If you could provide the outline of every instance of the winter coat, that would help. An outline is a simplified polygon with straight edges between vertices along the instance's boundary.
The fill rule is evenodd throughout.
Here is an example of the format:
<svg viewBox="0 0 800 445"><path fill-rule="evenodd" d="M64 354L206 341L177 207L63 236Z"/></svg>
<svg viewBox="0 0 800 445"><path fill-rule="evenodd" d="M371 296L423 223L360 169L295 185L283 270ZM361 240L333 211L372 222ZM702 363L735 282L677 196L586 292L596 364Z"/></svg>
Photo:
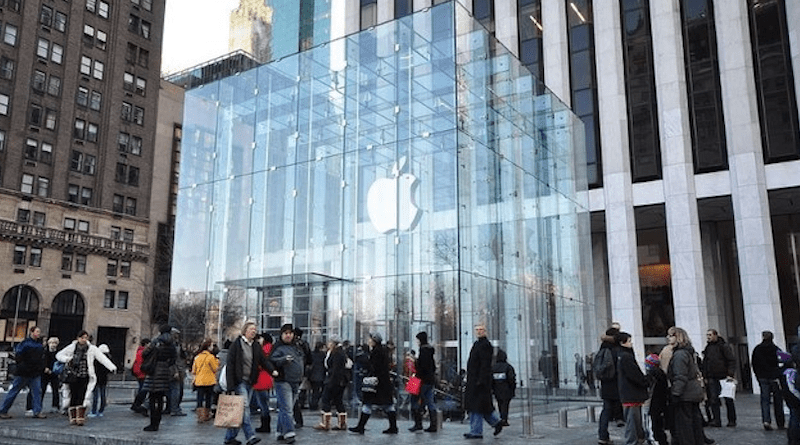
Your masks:
<svg viewBox="0 0 800 445"><path fill-rule="evenodd" d="M94 363L98 361L104 366L112 372L116 372L117 368L114 364L105 354L101 353L97 347L91 343L87 343L88 347L86 356L89 379L82 406L87 407L91 406L93 391L97 382ZM77 340L73 340L72 343L60 351L56 355L56 359L60 362L68 364L74 357Z"/></svg>
<svg viewBox="0 0 800 445"><path fill-rule="evenodd" d="M701 374L698 368L694 349L690 346L683 347L674 347L667 374L671 385L671 394L674 401L699 403L703 401L705 396L705 392L698 378Z"/></svg>
<svg viewBox="0 0 800 445"><path fill-rule="evenodd" d="M601 399L619 400L620 398L618 383L618 377L616 374L613 378L607 379L600 379L601 383ZM607 348L611 350L612 358L614 364L616 367L619 353L619 348L614 341L612 337L604 335L600 338L603 340L600 349Z"/></svg>
<svg viewBox="0 0 800 445"><path fill-rule="evenodd" d="M492 365L493 347L487 338L483 337L477 340L472 346L467 363L467 379L464 398L464 407L469 412L483 414L487 414L493 412L492 387Z"/></svg>
<svg viewBox="0 0 800 445"><path fill-rule="evenodd" d="M363 392L364 402L373 405L389 405L393 404L394 385L390 374L391 366L391 358L387 347L383 345L377 345L370 350L369 361L366 375L372 377L378 377L378 382L376 392Z"/></svg>
<svg viewBox="0 0 800 445"><path fill-rule="evenodd" d="M333 385L344 387L348 385L350 378L350 371L346 367L347 358L341 346L337 345L325 355L324 364L326 371L326 376L323 384L327 387Z"/></svg>
<svg viewBox="0 0 800 445"><path fill-rule="evenodd" d="M273 369L277 369L279 373L275 380L278 382L283 382L300 383L303 378L306 359L302 347L295 342L289 343L284 343L279 337L273 347L270 357ZM287 360L288 355L292 357L292 360Z"/></svg>
<svg viewBox="0 0 800 445"><path fill-rule="evenodd" d="M772 341L763 341L754 348L751 361L753 370L758 379L763 379L774 380L780 378L781 372L778 364L777 353L779 349Z"/></svg>
<svg viewBox="0 0 800 445"><path fill-rule="evenodd" d="M648 371L646 376L647 376L649 382L650 404L650 412L656 414L665 412L668 405L669 397L669 388L666 373L659 367L655 367Z"/></svg>
<svg viewBox="0 0 800 445"><path fill-rule="evenodd" d="M34 377L42 375L45 367L44 348L42 344L30 337L27 337L15 347L16 375L22 377Z"/></svg>
<svg viewBox="0 0 800 445"><path fill-rule="evenodd" d="M434 356L435 354L435 350L430 344L426 343L420 345L419 354L415 364L416 370L416 376L421 379L422 383L428 385L435 385L436 381L436 365Z"/></svg>
<svg viewBox="0 0 800 445"><path fill-rule="evenodd" d="M703 374L705 378L718 380L734 376L736 360L732 350L720 336L716 341L707 344L703 352Z"/></svg>
<svg viewBox="0 0 800 445"><path fill-rule="evenodd" d="M192 373L195 377L193 382L195 386L202 387L213 386L216 382L216 372L219 365L219 361L209 350L203 350L193 359Z"/></svg>
<svg viewBox="0 0 800 445"><path fill-rule="evenodd" d="M170 333L166 333L159 336L148 345L142 353L143 361L146 361L152 354L156 354L156 367L154 372L146 376L142 389L156 393L168 393L174 370L173 366L175 365L177 358L177 353Z"/></svg>
<svg viewBox="0 0 800 445"><path fill-rule="evenodd" d="M315 350L317 351L312 352L311 359L312 357L309 377L309 381L317 383L324 383L326 371L324 363L326 355L326 351Z"/></svg>
<svg viewBox="0 0 800 445"><path fill-rule="evenodd" d="M253 386L253 389L257 391L265 391L273 388L274 382L272 375L269 371L259 366L259 372L258 377L256 382ZM267 358L269 358L273 347L272 343L266 343L262 346L262 350Z"/></svg>
<svg viewBox="0 0 800 445"><path fill-rule="evenodd" d="M275 366L270 361L264 353L263 347L258 341L253 341L251 345L248 345L243 336L239 336L229 347L226 362L226 381L228 390L232 390L240 383L244 382L251 386L257 382L259 371L259 366L271 373L275 370ZM243 369L244 364L243 357L243 347L248 347L252 349L252 359L249 378L245 381Z"/></svg>
<svg viewBox="0 0 800 445"><path fill-rule="evenodd" d="M496 362L492 368L492 373L493 379L492 386L492 390L497 400L510 400L515 397L516 381L516 376L515 369L507 361L507 355L505 351L501 350L497 352Z"/></svg>
<svg viewBox="0 0 800 445"><path fill-rule="evenodd" d="M104 366L98 366L97 360L94 365L95 373L97 377L97 381L96 386L101 387L106 386L108 382L108 377L110 370ZM104 353L100 353L105 356L110 360L111 360L110 356Z"/></svg>
<svg viewBox="0 0 800 445"><path fill-rule="evenodd" d="M48 347L44 347L44 365L46 369L53 370L53 367L56 361L57 363L56 355L58 351L50 351Z"/></svg>
<svg viewBox="0 0 800 445"><path fill-rule="evenodd" d="M146 347L144 346L139 346L136 352L135 358L132 366L131 371L135 378L142 380L146 378L146 374L141 371L141 366L143 359L142 354Z"/></svg>
<svg viewBox="0 0 800 445"><path fill-rule="evenodd" d="M641 370L637 363L632 349L623 346L619 348L616 365L618 383L619 395L621 403L639 404L645 402L649 397L648 389L649 383L646 377Z"/></svg>

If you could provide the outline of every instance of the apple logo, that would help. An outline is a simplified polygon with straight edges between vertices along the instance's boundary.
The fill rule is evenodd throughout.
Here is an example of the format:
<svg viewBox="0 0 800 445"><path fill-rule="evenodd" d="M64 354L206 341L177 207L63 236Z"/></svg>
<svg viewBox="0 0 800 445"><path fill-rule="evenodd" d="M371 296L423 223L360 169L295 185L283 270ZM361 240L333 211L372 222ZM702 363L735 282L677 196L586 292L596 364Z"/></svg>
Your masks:
<svg viewBox="0 0 800 445"><path fill-rule="evenodd" d="M402 157L392 168L393 178L379 178L370 186L367 196L367 211L373 225L378 232L386 234L396 230L408 231L413 229L421 215L421 211L414 203L414 194L418 185L418 179L410 173L401 173L406 163L406 158Z"/></svg>

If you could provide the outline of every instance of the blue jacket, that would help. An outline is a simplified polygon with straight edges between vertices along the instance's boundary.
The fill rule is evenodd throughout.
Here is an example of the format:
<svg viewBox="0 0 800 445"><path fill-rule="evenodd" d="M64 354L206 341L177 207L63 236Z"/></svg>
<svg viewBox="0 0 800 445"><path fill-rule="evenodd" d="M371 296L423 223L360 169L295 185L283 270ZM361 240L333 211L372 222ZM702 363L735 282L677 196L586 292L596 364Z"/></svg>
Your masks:
<svg viewBox="0 0 800 445"><path fill-rule="evenodd" d="M16 375L23 377L35 377L43 374L45 366L44 353L44 349L42 344L30 337L26 337L22 342L15 347Z"/></svg>
<svg viewBox="0 0 800 445"><path fill-rule="evenodd" d="M270 355L270 360L279 373L275 380L279 381L299 383L302 381L304 373L305 357L303 349L294 342L290 343L285 343L279 338L275 343L272 351ZM287 359L291 356L291 360Z"/></svg>

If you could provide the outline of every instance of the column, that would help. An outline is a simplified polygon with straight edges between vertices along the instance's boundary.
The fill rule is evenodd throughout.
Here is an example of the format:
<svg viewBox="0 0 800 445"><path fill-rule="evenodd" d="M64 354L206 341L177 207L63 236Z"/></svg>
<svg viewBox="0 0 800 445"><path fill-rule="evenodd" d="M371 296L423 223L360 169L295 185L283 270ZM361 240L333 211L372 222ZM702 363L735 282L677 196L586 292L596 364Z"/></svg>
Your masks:
<svg viewBox="0 0 800 445"><path fill-rule="evenodd" d="M567 105L571 104L569 53L566 18L566 6L564 1L546 1L542 1L543 47L544 75L546 86Z"/></svg>

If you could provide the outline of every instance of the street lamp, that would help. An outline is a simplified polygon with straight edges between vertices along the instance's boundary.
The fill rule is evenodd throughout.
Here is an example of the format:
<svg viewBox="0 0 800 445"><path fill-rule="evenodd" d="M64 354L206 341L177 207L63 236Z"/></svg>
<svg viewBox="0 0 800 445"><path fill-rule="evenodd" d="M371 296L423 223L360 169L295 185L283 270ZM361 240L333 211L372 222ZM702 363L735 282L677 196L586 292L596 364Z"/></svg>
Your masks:
<svg viewBox="0 0 800 445"><path fill-rule="evenodd" d="M11 348L13 352L16 336L16 331L18 320L19 307L20 303L22 289L27 286L31 283L37 281L41 279L39 276L28 281L23 284L18 285L18 289L15 308L14 324L12 330L12 339Z"/></svg>

